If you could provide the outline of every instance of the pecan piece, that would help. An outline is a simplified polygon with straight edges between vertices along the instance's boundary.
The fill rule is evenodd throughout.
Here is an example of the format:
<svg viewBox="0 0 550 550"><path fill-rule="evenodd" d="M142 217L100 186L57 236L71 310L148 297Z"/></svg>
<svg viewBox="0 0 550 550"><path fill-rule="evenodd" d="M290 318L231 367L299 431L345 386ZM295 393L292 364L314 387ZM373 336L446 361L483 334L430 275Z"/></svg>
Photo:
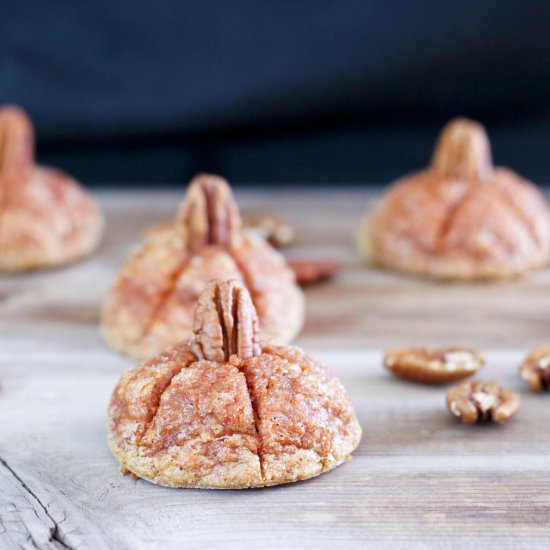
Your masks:
<svg viewBox="0 0 550 550"><path fill-rule="evenodd" d="M178 215L178 221L183 227L187 235L186 242L189 250L194 251L206 245L219 245L232 247L237 245L241 235L241 220L237 204L233 197L228 183L222 178L211 175L202 174L194 178L190 185L186 200L183 204Z"/></svg>
<svg viewBox="0 0 550 550"><path fill-rule="evenodd" d="M259 323L257 315L249 294L242 282L234 280L223 282L211 281L201 295L196 308L193 328L194 336L190 341L191 349L199 358L217 362L227 362L233 354L242 359L256 356L261 354L261 347L259 337Z"/></svg>
<svg viewBox="0 0 550 550"><path fill-rule="evenodd" d="M519 374L528 384L531 390L535 392L550 391L550 346L545 346L536 347L525 359L519 368Z"/></svg>
<svg viewBox="0 0 550 550"><path fill-rule="evenodd" d="M396 376L405 379L428 384L444 384L463 379L476 373L485 363L485 358L482 354L472 349L464 348L405 348L387 351L384 355L384 366Z"/></svg>
<svg viewBox="0 0 550 550"><path fill-rule="evenodd" d="M509 419L517 412L520 402L519 395L505 389L493 382L466 381L448 390L446 398L447 407L450 413L462 419L463 423L472 424L488 421L503 422Z"/></svg>
<svg viewBox="0 0 550 550"><path fill-rule="evenodd" d="M489 140L483 126L474 121L459 118L452 121L445 127L438 141L432 160L432 169L447 179L460 179L479 182L489 181L493 174L493 165Z"/></svg>
<svg viewBox="0 0 550 550"><path fill-rule="evenodd" d="M34 163L34 133L30 120L22 110L14 106L8 106L0 109L0 175L5 176L20 176L33 167Z"/></svg>
<svg viewBox="0 0 550 550"><path fill-rule="evenodd" d="M300 285L304 286L324 281L334 277L341 269L341 264L333 260L310 260L306 259L302 260L296 259L298 260L289 260L288 264L295 274L296 282Z"/></svg>
<svg viewBox="0 0 550 550"><path fill-rule="evenodd" d="M244 227L261 238L270 243L273 247L278 249L290 246L295 240L295 228L288 223L272 215L259 215L249 217L245 220Z"/></svg>

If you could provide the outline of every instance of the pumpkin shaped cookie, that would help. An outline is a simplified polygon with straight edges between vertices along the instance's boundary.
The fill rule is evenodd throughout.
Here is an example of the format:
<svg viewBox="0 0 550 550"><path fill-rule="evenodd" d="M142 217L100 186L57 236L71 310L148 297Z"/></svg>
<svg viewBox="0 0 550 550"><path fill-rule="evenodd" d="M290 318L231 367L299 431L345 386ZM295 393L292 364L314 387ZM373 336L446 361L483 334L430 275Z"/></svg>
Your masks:
<svg viewBox="0 0 550 550"><path fill-rule="evenodd" d="M170 345L186 340L192 335L193 314L200 292L211 279L237 279L245 282L257 311L266 341L284 343L291 341L302 328L304 317L304 298L284 258L262 239L243 233L239 211L229 186L225 180L216 176L200 175L193 180L174 222L153 228L148 233L142 245L138 247L123 266L105 300L102 315L102 327L106 340L112 347L137 359L144 359L158 353Z"/></svg>
<svg viewBox="0 0 550 550"><path fill-rule="evenodd" d="M98 246L103 230L103 218L97 205L87 192L71 177L56 169L36 165L34 158L34 138L32 125L27 115L17 107L7 106L0 109L0 271L20 271L52 267L72 262L89 254Z"/></svg>
<svg viewBox="0 0 550 550"><path fill-rule="evenodd" d="M200 296L195 312L194 335L188 343L179 344L123 374L113 393L109 409L108 444L124 471L165 486L231 489L266 486L302 480L326 472L348 459L360 440L361 430L348 397L340 383L328 369L296 347L263 346L260 340L258 318L246 287L241 281L216 282L212 280Z"/></svg>
<svg viewBox="0 0 550 550"><path fill-rule="evenodd" d="M377 265L418 274L453 280L504 279L518 276L547 263L550 253L550 219L546 201L536 186L508 169L493 166L489 141L483 127L477 123L462 118L449 122L443 131L436 146L431 165L428 169L402 178L395 183L363 221L358 237L359 251L364 258Z"/></svg>

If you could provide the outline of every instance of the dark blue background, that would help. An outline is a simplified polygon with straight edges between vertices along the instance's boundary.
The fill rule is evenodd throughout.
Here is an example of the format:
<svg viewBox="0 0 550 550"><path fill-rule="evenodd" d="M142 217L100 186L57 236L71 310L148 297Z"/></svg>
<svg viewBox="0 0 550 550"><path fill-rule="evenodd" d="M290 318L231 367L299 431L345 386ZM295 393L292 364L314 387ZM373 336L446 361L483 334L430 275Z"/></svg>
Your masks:
<svg viewBox="0 0 550 550"><path fill-rule="evenodd" d="M538 182L550 182L550 3L541 1L325 1L262 2L258 0L145 2L126 0L100 2L0 0L0 102L16 102L25 107L36 121L40 160L63 167L89 183L181 182L200 170L219 172L235 182L383 182L426 163L438 129L448 118L460 114L480 119L488 126L497 162L510 165Z"/></svg>

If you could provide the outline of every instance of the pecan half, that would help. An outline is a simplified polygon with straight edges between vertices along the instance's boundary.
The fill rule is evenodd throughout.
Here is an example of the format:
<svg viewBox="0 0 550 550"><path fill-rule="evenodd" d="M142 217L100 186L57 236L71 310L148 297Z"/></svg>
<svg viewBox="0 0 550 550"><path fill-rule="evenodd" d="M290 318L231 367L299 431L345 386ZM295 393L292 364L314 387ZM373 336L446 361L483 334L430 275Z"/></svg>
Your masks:
<svg viewBox="0 0 550 550"><path fill-rule="evenodd" d="M544 346L536 347L525 359L519 368L519 374L528 384L531 390L537 392L546 391L550 391L550 346Z"/></svg>
<svg viewBox="0 0 550 550"><path fill-rule="evenodd" d="M211 281L201 294L196 308L193 328L194 336L190 341L190 346L198 358L219 362L227 362L233 354L242 359L260 355L262 351L259 339L259 323L255 308L244 284L236 280L226 281L227 282Z"/></svg>
<svg viewBox="0 0 550 550"><path fill-rule="evenodd" d="M384 355L384 366L396 376L405 379L428 384L444 384L459 380L473 375L484 365L485 361L484 355L472 349L462 348L443 348L439 349L423 348L404 348L387 351Z"/></svg>
<svg viewBox="0 0 550 550"><path fill-rule="evenodd" d="M295 241L295 230L293 226L282 220L272 215L260 215L248 217L245 221L244 227L268 242L275 248L279 249L290 246Z"/></svg>
<svg viewBox="0 0 550 550"><path fill-rule="evenodd" d="M493 166L490 145L487 135L483 127L474 121L459 118L448 123L443 130L436 146L432 160L432 169L448 179L461 179L482 182L490 179L493 173Z"/></svg>
<svg viewBox="0 0 550 550"><path fill-rule="evenodd" d="M188 249L193 251L207 245L236 246L241 236L241 220L238 207L228 184L224 179L217 176L201 174L195 177L189 187L186 198L182 205L178 214L178 221L183 227L187 235L186 241Z"/></svg>
<svg viewBox="0 0 550 550"><path fill-rule="evenodd" d="M446 399L447 407L450 413L462 419L464 423L471 424L488 421L499 422L504 422L513 416L519 408L520 400L518 395L492 382L466 381L450 389L447 393Z"/></svg>
<svg viewBox="0 0 550 550"><path fill-rule="evenodd" d="M17 176L22 174L34 165L34 137L32 125L26 114L19 108L12 106L8 106L0 109L0 176Z"/></svg>
<svg viewBox="0 0 550 550"><path fill-rule="evenodd" d="M324 281L334 277L341 269L341 263L331 260L301 260L297 259L295 260L288 260L288 266L293 270L297 284L304 286Z"/></svg>

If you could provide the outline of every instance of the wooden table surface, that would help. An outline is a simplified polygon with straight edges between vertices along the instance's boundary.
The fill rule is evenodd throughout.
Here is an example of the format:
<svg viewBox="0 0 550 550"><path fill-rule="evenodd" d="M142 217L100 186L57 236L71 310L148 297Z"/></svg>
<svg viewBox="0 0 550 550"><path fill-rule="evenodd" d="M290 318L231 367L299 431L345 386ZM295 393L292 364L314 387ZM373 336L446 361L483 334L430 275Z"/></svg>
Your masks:
<svg viewBox="0 0 550 550"><path fill-rule="evenodd" d="M500 548L548 547L550 539L550 396L530 394L516 374L518 362L529 348L550 339L550 270L541 271L522 281L492 285L458 285L440 284L363 268L355 255L352 234L370 196L365 190L289 191L237 192L245 213L271 212L280 214L298 227L298 244L288 255L339 258L346 266L338 280L307 290L307 324L297 343L333 367L350 393L365 435L351 462L317 478L288 486L235 492L168 489L120 475L105 441L106 407L119 373L133 362L106 349L97 331L99 301L121 262L146 225L173 217L181 192L102 192L98 194L108 216L108 230L98 255L66 269L0 278L0 546L6 548L354 548L376 547L407 548L479 548L498 544ZM469 344L488 352L489 363L480 377L495 380L521 394L522 402L518 416L506 425L466 427L453 419L444 408L444 389L409 384L392 379L381 367L381 351L388 346Z"/></svg>

